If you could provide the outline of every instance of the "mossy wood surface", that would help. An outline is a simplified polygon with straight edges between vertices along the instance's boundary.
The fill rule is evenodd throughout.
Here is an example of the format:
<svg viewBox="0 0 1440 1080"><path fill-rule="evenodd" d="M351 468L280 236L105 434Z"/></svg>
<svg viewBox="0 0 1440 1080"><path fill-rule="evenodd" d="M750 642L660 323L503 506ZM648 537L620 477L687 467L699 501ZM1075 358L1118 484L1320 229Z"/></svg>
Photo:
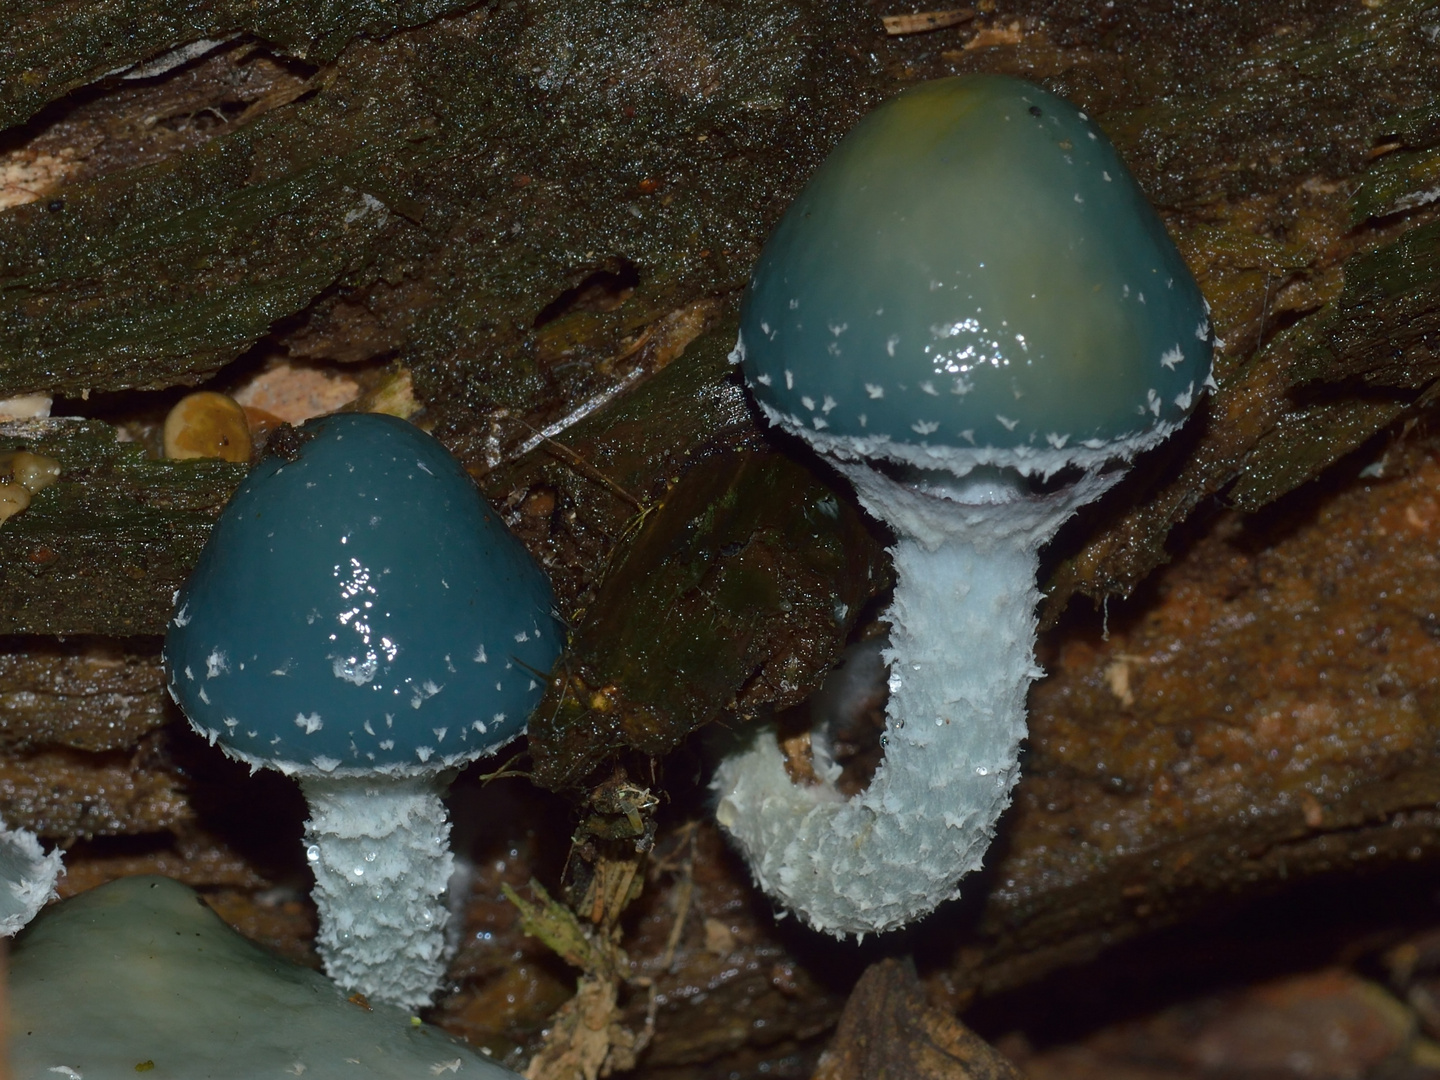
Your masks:
<svg viewBox="0 0 1440 1080"><path fill-rule="evenodd" d="M1422 164L1440 142L1440 73L1428 60L1440 4L1417 2L1368 7L1304 3L1242 12L1216 4L1169 21L1151 46L1164 57L1095 56L1096 33L1135 32L1147 16L1131 9L1055 35L1071 44L1073 67L1047 56L1056 86L1091 104L1169 223L1205 289L1225 344L1216 366L1221 388L1211 399L1202 435L1188 434L1139 469L1136 490L1113 500L1109 523L1087 537L1084 551L1058 568L1045 617L1053 619L1076 590L1092 596L1127 594L1165 555L1165 536L1211 498L1253 511L1310 480L1417 404L1440 371L1424 341L1440 307L1440 281L1424 238L1426 216L1389 217L1398 207L1428 205L1437 184ZM1324 360L1343 349L1344 363Z"/></svg>
<svg viewBox="0 0 1440 1080"><path fill-rule="evenodd" d="M333 59L356 35L381 36L470 6L463 0L363 0L349 4L326 0L222 0L218 2L127 0L97 4L56 2L52 0L9 0L6 7L6 28L0 50L0 126L20 124L50 102L79 87L138 66L163 68L168 55L189 45L250 33L298 56L322 60Z"/></svg>
<svg viewBox="0 0 1440 1080"><path fill-rule="evenodd" d="M216 461L160 462L146 459L138 445L117 443L114 429L104 423L80 420L34 420L0 424L0 450L23 449L60 461L60 480L36 495L30 507L0 527L0 634L103 634L121 637L162 632L174 595L208 537L210 523L243 475L243 468Z"/></svg>
<svg viewBox="0 0 1440 1080"><path fill-rule="evenodd" d="M873 97L873 68L844 41L859 12L822 5L738 4L480 6L389 37L368 13L295 9L277 30L276 12L258 11L239 29L311 64L301 81L256 102L197 86L197 105L234 119L204 141L162 158L100 172L65 190L63 198L20 205L0 221L0 393L43 390L65 394L158 387L202 378L277 330L292 353L357 359L398 353L412 371L429 420L493 492L535 430L666 365L711 318L703 298L735 289L785 198ZM119 605L125 620L86 618L62 602L42 621L32 594L9 630L157 633L179 573L114 566L148 596ZM626 515L585 513L581 528L563 522L550 562L569 606L590 589L627 528ZM689 392L651 428L666 451L616 480L648 492L669 482L666 460L727 438ZM711 682L715 693L688 702L671 742L733 700L767 649L749 644L746 664ZM191 63L220 88L237 82L256 56L249 39ZM132 34L109 34L105 71L148 58L132 33L150 17L139 5L109 13ZM836 651L845 626L834 625L802 666L802 690ZM56 8L32 13L59 21L35 28L33 46L76 32ZM612 497L592 476L569 504L584 512ZM766 619L733 591L724 599L742 620ZM86 570L107 577L107 554L90 551ZM816 601L827 611L859 605L828 595ZM198 541L173 545L175 559L193 558ZM362 34L350 47L340 49L335 36ZM768 512L778 521L790 508L777 500Z"/></svg>
<svg viewBox="0 0 1440 1080"><path fill-rule="evenodd" d="M143 3L92 9L27 4L4 42L19 121L74 87L88 67L64 75L51 53L110 72L196 38L243 33L311 63L311 78L280 106L245 110L203 145L159 162L108 171L55 199L29 203L0 218L0 390L82 390L161 385L207 374L277 328L294 352L404 355L455 448L493 464L529 434L512 416L547 421L625 377L625 344L680 301L737 285L784 198L885 83L855 46L876 32L859 10L779 5L512 5L466 9L417 3L379 13L362 5L179 9ZM1229 346L1208 429L1165 485L1164 454L1109 506L1142 503L1099 529L1053 579L1052 615L1072 592L1127 592L1159 558L1169 529L1215 493L1251 509L1292 488L1392 421L1432 379L1425 341L1435 277L1397 223L1342 227L1424 202L1435 183L1426 164L1440 138L1435 67L1424 60L1435 4L1411 3L1366 10L1314 4L1243 14L1217 6L1173 20L1137 10L1056 5L1011 49L945 50L942 36L895 47L888 75L902 82L959 68L1008 69L1039 76L1095 110L1164 211L1208 289ZM1404 320L1335 294L1338 283L1364 275L1406 281L1387 301ZM1408 358L1356 376L1355 363L1399 346ZM1349 361L1316 366L1314 354L1340 345ZM220 51L217 80L247 61ZM619 282L630 292L617 306L602 287ZM1278 239L1274 224L1288 213L1297 226Z"/></svg>
<svg viewBox="0 0 1440 1080"><path fill-rule="evenodd" d="M864 64L840 47L859 13L844 6L771 2L684 5L532 3L482 7L380 40L356 39L283 109L242 113L207 143L175 158L104 175L55 201L22 205L0 223L0 392L150 387L198 378L236 356L288 316L317 319L357 305L381 351L400 350L414 367L420 391L463 429L496 404L531 415L614 385L616 343L689 297L739 286L772 218L830 144L872 101ZM606 273L632 278L636 295L614 312L567 310L566 292ZM6 38L12 50L38 49L62 30L43 26ZM137 45L118 37L105 65L134 61ZM336 20L335 34L358 32L362 19ZM147 25L138 4L130 32ZM213 60L219 77L232 52ZM576 325L543 328L568 315ZM264 12L252 30L265 39Z"/></svg>

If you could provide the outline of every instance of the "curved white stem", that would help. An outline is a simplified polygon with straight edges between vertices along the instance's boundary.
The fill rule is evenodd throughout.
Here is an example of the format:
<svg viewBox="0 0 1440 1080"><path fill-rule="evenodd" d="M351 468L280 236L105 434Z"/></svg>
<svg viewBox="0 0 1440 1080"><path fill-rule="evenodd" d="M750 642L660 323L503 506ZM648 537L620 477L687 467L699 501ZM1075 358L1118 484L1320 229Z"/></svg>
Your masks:
<svg viewBox="0 0 1440 1080"><path fill-rule="evenodd" d="M336 779L311 777L300 780L311 813L305 829L306 855L317 880L313 895L321 918L316 942L328 975L338 984L376 1000L416 1008L429 1004L442 978L448 957L444 929L449 915L442 899L454 867L449 845L450 823L441 798L446 786L437 778Z"/></svg>
<svg viewBox="0 0 1440 1080"><path fill-rule="evenodd" d="M1040 672L1033 659L1036 622L1038 549L1075 507L1100 494L1114 479L1093 477L1058 495L1040 499L1021 496L989 503L957 503L898 484L862 466L844 466L866 506L894 527L900 539L891 551L898 579L887 618L891 625L885 757L866 791L846 801L828 782L803 788L790 783L773 732L765 731L749 749L720 763L713 786L721 793L716 817L742 849L760 886L817 929L840 936L889 930L904 925L958 894L958 879L979 867L1019 773L1019 745L1026 733L1026 690Z"/></svg>

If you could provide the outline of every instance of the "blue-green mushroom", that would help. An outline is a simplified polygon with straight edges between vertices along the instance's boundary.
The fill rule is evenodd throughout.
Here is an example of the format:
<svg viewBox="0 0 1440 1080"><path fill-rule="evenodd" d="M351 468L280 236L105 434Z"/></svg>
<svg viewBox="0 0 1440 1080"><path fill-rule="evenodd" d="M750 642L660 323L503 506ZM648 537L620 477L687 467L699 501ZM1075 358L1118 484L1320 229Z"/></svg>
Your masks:
<svg viewBox="0 0 1440 1080"><path fill-rule="evenodd" d="M441 900L452 871L448 818L441 798L456 770L521 735L561 645L548 579L477 492L467 474L437 440L406 422L378 414L335 415L305 424L293 455L267 457L247 476L216 525L193 573L178 595L165 646L169 690L196 730L236 759L297 777L311 809L305 837L320 917L317 945L332 979L377 999L414 1008L429 1001L444 970L446 909Z"/></svg>
<svg viewBox="0 0 1440 1080"><path fill-rule="evenodd" d="M1106 137L1081 110L1038 87L1010 77L962 75L910 88L866 117L823 164L770 237L749 283L734 359L768 421L809 443L853 483L862 505L892 528L897 582L891 607L885 759L866 792L847 800L828 782L803 788L789 782L773 735L766 734L717 769L718 818L744 853L760 886L821 931L858 935L903 926L957 894L959 878L979 867L1019 772L1028 686L1040 673L1033 658L1038 550L1073 512L1111 487L1137 454L1160 443L1187 419L1209 383L1213 337L1206 301L1159 219ZM822 737L817 742L820 774L830 773Z"/></svg>

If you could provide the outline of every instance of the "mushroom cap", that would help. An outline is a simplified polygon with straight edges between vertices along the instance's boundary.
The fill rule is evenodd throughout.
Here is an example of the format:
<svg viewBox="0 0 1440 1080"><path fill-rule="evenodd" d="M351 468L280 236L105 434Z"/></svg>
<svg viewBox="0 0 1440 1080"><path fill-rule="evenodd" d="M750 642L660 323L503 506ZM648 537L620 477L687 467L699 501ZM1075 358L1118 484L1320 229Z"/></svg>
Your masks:
<svg viewBox="0 0 1440 1080"><path fill-rule="evenodd" d="M250 428L243 406L227 395L211 391L199 391L185 396L173 406L167 415L163 427L164 456L173 459L216 458L236 463L249 462L253 444Z"/></svg>
<svg viewBox="0 0 1440 1080"><path fill-rule="evenodd" d="M1034 85L1008 76L971 75L936 80L909 89L869 114L824 162L769 239L749 283L736 354L753 393L772 419L841 457L878 456L963 473L976 464L1007 464L1048 473L1072 462L1095 464L1159 441L1191 411L1209 377L1213 336L1202 294L1159 219L1107 138L1081 110Z"/></svg>
<svg viewBox="0 0 1440 1080"><path fill-rule="evenodd" d="M548 579L479 494L463 469L438 441L403 420L375 414L348 414L313 420L300 429L303 441L292 460L270 455L252 470L221 515L193 573L178 595L165 646L170 692L197 730L236 758L289 773L332 776L425 775L484 756L523 732L561 645Z"/></svg>

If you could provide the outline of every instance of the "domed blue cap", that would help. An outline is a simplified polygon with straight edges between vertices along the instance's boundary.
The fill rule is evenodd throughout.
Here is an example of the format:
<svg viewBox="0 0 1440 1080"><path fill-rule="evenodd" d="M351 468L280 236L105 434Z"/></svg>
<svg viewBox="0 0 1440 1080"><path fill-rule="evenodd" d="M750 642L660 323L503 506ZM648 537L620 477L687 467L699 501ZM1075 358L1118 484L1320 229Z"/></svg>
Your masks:
<svg viewBox="0 0 1440 1080"><path fill-rule="evenodd" d="M911 463L942 464L953 447L970 463L1040 458L1049 472L1071 459L1095 461L1157 441L1191 411L1209 377L1213 337L1202 294L1162 225L1105 135L1072 104L1020 79L978 75L941 79L909 89L868 115L835 149L788 211L764 248L747 292L737 355L754 395L772 418L828 450L859 446Z"/></svg>
<svg viewBox="0 0 1440 1080"><path fill-rule="evenodd" d="M198 730L244 761L303 775L418 775L469 762L522 734L562 643L548 580L479 494L467 474L437 440L404 421L380 414L335 415L305 424L296 458L267 457L251 472L221 515L193 573L178 595L165 646L170 692Z"/></svg>

